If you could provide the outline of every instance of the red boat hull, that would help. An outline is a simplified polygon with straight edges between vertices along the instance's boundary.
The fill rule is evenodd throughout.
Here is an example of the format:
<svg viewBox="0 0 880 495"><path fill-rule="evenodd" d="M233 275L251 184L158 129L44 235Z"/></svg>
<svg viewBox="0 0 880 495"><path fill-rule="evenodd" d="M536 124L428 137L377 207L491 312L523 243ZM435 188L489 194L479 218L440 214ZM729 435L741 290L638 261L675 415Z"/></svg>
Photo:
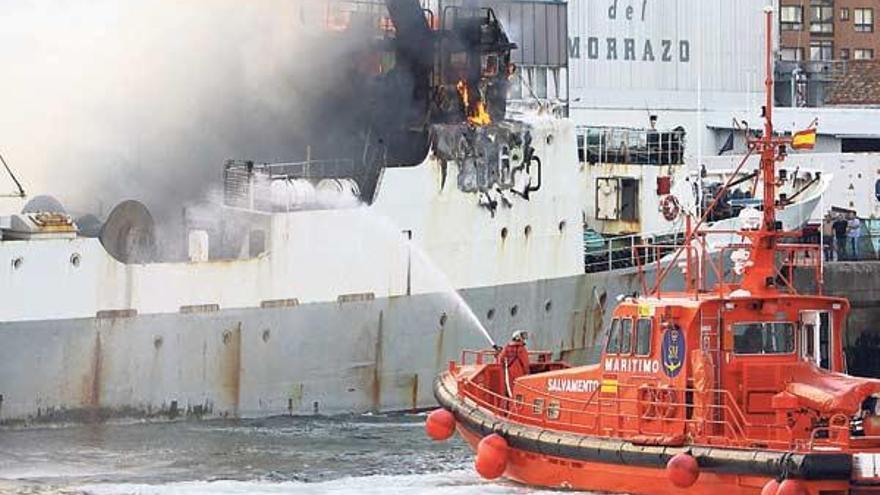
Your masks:
<svg viewBox="0 0 880 495"><path fill-rule="evenodd" d="M511 447L504 477L511 480L528 486L585 491L624 493L635 495L680 495L684 493L700 495L759 495L763 486L771 479L758 476L732 475L702 472L696 484L688 489L677 488L668 479L664 469L613 464L574 461L518 450ZM850 492L850 481L805 481L804 485L811 495L819 495L824 492L839 495L861 492ZM481 437L459 424L458 431L475 452ZM880 495L880 491L864 491L865 494L872 493Z"/></svg>

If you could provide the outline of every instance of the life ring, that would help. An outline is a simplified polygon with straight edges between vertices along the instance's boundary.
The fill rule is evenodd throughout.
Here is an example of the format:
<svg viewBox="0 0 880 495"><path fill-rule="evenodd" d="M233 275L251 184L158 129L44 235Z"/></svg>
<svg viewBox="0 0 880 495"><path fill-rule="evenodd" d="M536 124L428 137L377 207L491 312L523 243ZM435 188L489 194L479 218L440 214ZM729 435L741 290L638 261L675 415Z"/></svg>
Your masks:
<svg viewBox="0 0 880 495"><path fill-rule="evenodd" d="M671 222L676 220L680 214L681 208L679 201L675 196L670 194L666 196L661 200L660 207L661 212L665 220Z"/></svg>
<svg viewBox="0 0 880 495"><path fill-rule="evenodd" d="M675 416L678 409L678 399L676 390L671 388L667 385L656 387L644 384L639 387L637 394L637 405L639 417L645 420L664 419L671 419Z"/></svg>
<svg viewBox="0 0 880 495"><path fill-rule="evenodd" d="M655 399L655 404L657 409L658 415L665 419L671 419L675 416L678 409L678 399L676 390L666 385L664 385L657 388L654 393Z"/></svg>
<svg viewBox="0 0 880 495"><path fill-rule="evenodd" d="M656 389L647 384L643 384L638 388L637 395L637 405L639 417L645 420L654 420L657 416L656 400L655 391Z"/></svg>

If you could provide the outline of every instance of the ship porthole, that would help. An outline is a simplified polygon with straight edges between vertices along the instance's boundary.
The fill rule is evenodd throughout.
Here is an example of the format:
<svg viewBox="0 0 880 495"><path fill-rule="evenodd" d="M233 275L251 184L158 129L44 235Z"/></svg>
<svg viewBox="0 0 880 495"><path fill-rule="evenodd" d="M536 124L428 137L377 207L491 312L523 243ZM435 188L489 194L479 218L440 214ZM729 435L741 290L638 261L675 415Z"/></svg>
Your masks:
<svg viewBox="0 0 880 495"><path fill-rule="evenodd" d="M548 134L546 138L546 144L548 145L552 145L554 138L552 134Z"/></svg>
<svg viewBox="0 0 880 495"><path fill-rule="evenodd" d="M515 305L510 308L510 315L513 317L517 316L518 312L518 305Z"/></svg>
<svg viewBox="0 0 880 495"><path fill-rule="evenodd" d="M231 332L227 331L225 331L222 335L222 341L224 345L228 345L231 341L232 336Z"/></svg>
<svg viewBox="0 0 880 495"><path fill-rule="evenodd" d="M70 260L71 265L75 267L80 267L81 257L78 253L75 253L71 255Z"/></svg>
<svg viewBox="0 0 880 495"><path fill-rule="evenodd" d="M12 268L17 270L17 269L21 268L21 267L23 263L23 258L19 257L17 257L12 260Z"/></svg>
<svg viewBox="0 0 880 495"><path fill-rule="evenodd" d="M442 313L439 319L439 323L441 327L446 325L445 324L447 323L448 319L448 317L446 313Z"/></svg>
<svg viewBox="0 0 880 495"><path fill-rule="evenodd" d="M155 349L157 349L157 350L161 348L163 343L163 338L160 336L156 336L154 339L153 344Z"/></svg>
<svg viewBox="0 0 880 495"><path fill-rule="evenodd" d="M270 340L270 331L269 329L265 329L262 333L262 340L265 344L266 343Z"/></svg>
<svg viewBox="0 0 880 495"><path fill-rule="evenodd" d="M551 300L547 300L544 305L545 312L549 312L548 313L552 310L552 302Z"/></svg>
<svg viewBox="0 0 880 495"><path fill-rule="evenodd" d="M524 234L527 238L528 237L531 235L532 231L532 227L529 225L527 225L524 230Z"/></svg>
<svg viewBox="0 0 880 495"><path fill-rule="evenodd" d="M495 310L493 309L489 309L487 313L487 320L491 320L494 318L495 314Z"/></svg>
<svg viewBox="0 0 880 495"><path fill-rule="evenodd" d="M501 237L502 239L506 239L508 236L509 232L507 227L505 227L501 229Z"/></svg>
<svg viewBox="0 0 880 495"><path fill-rule="evenodd" d="M566 221L564 220L563 220L559 222L558 227L559 232L563 232L565 229L567 225Z"/></svg>

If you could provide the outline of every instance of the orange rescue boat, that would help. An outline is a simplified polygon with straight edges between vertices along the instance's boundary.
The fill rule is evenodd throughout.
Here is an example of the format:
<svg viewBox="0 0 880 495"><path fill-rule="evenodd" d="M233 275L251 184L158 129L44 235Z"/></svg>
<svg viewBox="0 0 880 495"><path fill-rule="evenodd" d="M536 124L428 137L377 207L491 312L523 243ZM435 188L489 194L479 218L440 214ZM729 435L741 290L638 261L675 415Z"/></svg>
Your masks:
<svg viewBox="0 0 880 495"><path fill-rule="evenodd" d="M763 135L748 135L750 153L760 153L764 211L738 233L743 242L724 248L716 258L708 255L702 226L708 211L688 230L684 246L638 246L635 258L657 262L652 285L642 272L643 294L624 298L615 309L599 364L576 367L552 359L549 353L531 352L528 373L511 381L497 350L468 351L435 381L434 394L442 407L428 416L427 429L432 438L442 441L457 432L476 450L476 471L490 480L501 476L530 486L650 495L681 494L846 495L880 494L880 381L847 376L842 341L849 305L845 299L821 295L821 246L785 243L800 233L782 232L775 211L786 206L775 199L775 165L793 142L773 133L771 44L772 11L767 9L767 97ZM793 286L795 267L814 269L818 294L799 293ZM682 262L686 290L672 293L661 291L665 277Z"/></svg>

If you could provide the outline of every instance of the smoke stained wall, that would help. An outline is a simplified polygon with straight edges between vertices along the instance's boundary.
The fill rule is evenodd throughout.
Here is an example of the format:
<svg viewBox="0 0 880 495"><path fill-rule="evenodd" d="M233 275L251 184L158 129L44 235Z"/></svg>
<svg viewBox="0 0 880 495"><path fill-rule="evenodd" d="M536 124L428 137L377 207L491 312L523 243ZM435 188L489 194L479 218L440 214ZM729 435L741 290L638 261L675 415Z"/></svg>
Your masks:
<svg viewBox="0 0 880 495"><path fill-rule="evenodd" d="M4 3L0 23L0 60L4 60L0 83L0 149L10 161L31 195L50 192L74 211L106 213L121 199L141 199L158 218L179 216L181 204L217 187L225 158L244 158L259 161L300 160L306 145L332 129L334 107L354 96L350 74L338 67L359 48L354 44L324 43L322 0L222 0L200 1L146 0L62 0L34 2L12 0Z"/></svg>

